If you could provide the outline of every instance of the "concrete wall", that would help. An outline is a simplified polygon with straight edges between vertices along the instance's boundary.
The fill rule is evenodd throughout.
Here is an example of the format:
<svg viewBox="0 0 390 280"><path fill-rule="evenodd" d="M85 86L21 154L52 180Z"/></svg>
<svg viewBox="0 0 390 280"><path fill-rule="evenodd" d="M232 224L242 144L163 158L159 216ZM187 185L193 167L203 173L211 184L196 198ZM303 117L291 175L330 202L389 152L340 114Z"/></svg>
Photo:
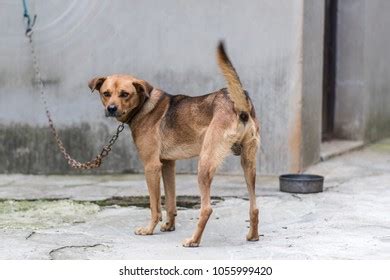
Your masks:
<svg viewBox="0 0 390 280"><path fill-rule="evenodd" d="M381 0L338 0L337 49L335 130L336 136L341 138L361 140L367 142L376 140L390 135L390 51L390 33L389 29L390 23L390 2Z"/></svg>
<svg viewBox="0 0 390 280"><path fill-rule="evenodd" d="M315 0L305 0L304 5L304 13L302 59L302 77L303 81L302 86L302 108L301 112L302 116L302 143L300 155L301 159L300 168L301 170L310 165L318 161L320 156L320 151L322 119L322 108L323 60L324 38L324 28L325 4Z"/></svg>
<svg viewBox="0 0 390 280"><path fill-rule="evenodd" d="M366 34L365 47L366 51L365 64L365 73L367 89L370 94L367 121L366 119L365 137L366 141L374 141L390 135L390 45L390 1L373 0L366 3Z"/></svg>
<svg viewBox="0 0 390 280"><path fill-rule="evenodd" d="M259 118L262 124L262 148L258 158L260 173L274 173L297 170L318 159L318 129L311 130L318 122L318 118L309 113L313 120L302 114L302 104L320 101L320 86L318 78L310 85L311 77L322 77L321 66L322 48L321 28L323 9L322 1L284 0L270 1L266 0L240 1L231 0L151 1L96 1L90 0L54 1L35 0L30 2L31 12L38 14L34 37L51 110L62 137L71 154L81 160L87 160L94 156L116 126L115 121L104 119L103 110L97 95L90 94L86 83L94 76L115 73L129 73L147 80L155 86L174 94L183 93L193 95L203 94L226 86L215 63L215 47L219 39L225 39L228 51L244 84L254 101ZM70 171L59 154L48 131L33 74L32 64L27 41L23 34L22 9L20 1L3 1L0 5L0 63L1 67L0 84L0 172L45 173L62 173ZM98 172L116 172L141 171L143 166L139 162L128 131L115 146L112 154ZM230 156L220 171L237 173L241 172L238 158ZM179 162L178 172L196 172L196 160ZM307 150L311 155L302 158L308 144L313 146ZM309 2L315 14L303 8ZM304 39L303 30L313 38ZM301 55L306 48L310 50L306 56ZM303 84L311 86L303 93ZM302 117L307 119L302 129ZM303 130L306 136L302 139Z"/></svg>

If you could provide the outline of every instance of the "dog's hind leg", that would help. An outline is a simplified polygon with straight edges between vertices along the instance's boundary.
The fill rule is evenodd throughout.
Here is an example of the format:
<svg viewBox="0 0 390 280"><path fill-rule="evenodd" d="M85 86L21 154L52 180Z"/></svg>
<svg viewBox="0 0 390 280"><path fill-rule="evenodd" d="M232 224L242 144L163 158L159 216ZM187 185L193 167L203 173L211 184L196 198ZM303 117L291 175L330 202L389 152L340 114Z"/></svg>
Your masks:
<svg viewBox="0 0 390 280"><path fill-rule="evenodd" d="M250 206L249 211L250 223L250 227L249 232L246 237L248 241L255 241L259 240L258 228L259 218L258 220L259 212L256 203L255 185L256 175L256 155L258 144L257 138L253 137L250 139L243 143L243 150L241 156L241 164L244 171L245 177L246 182L249 195Z"/></svg>
<svg viewBox="0 0 390 280"><path fill-rule="evenodd" d="M161 227L160 230L164 232L167 231L171 231L175 230L176 203L175 184L175 160L163 160L162 163L162 173L164 188L165 197L166 221Z"/></svg>
<svg viewBox="0 0 390 280"><path fill-rule="evenodd" d="M199 156L198 169L198 181L201 197L201 205L199 219L196 229L191 238L186 239L183 243L183 247L198 247L204 230L212 211L210 195L210 186L215 172L217 168L226 156L226 155L230 153L230 149L234 141L228 138L226 131L232 122L228 120L226 124L210 125L206 133L201 152Z"/></svg>

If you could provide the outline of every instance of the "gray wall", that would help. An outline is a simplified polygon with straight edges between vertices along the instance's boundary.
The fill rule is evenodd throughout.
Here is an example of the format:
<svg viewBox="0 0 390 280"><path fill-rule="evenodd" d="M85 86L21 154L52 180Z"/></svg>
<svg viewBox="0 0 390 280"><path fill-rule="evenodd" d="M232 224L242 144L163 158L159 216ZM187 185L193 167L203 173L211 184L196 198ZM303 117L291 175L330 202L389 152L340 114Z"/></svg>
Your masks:
<svg viewBox="0 0 390 280"><path fill-rule="evenodd" d="M390 27L390 1L373 0L368 2L366 13L366 32L365 47L366 45L365 72L367 89L370 94L368 112L368 116L366 121L365 136L366 141L373 141L390 135Z"/></svg>
<svg viewBox="0 0 390 280"><path fill-rule="evenodd" d="M318 117L308 114L314 120L306 120L302 127L302 103L319 102L316 107L320 108L321 85L317 77L322 77L322 60L315 57L322 56L322 39L323 5L322 1L284 0L270 1L266 0L238 1L233 0L149 1L95 1L91 0L51 1L30 1L30 10L38 15L34 36L51 109L56 123L70 153L80 160L91 159L117 125L114 121L105 119L98 95L90 94L86 83L94 76L115 73L129 73L149 81L153 85L174 94L181 93L196 95L207 93L225 86L215 61L215 47L219 39L225 39L228 51L245 86L254 100L258 116L262 124L262 149L258 157L260 173L275 173L287 171L296 171L318 159L318 128L312 130L319 122ZM22 9L20 1L3 1L0 5L0 66L0 140L3 144L0 148L0 172L45 173L60 173L70 171L60 156L46 127L46 123L33 74L32 64L27 41L23 34ZM125 172L142 170L128 131L122 135L112 154L98 172ZM238 157L230 157L221 169L222 172L241 173ZM196 172L196 161L182 161L177 168L179 172ZM303 158L302 142L308 149L309 156ZM303 84L309 85L312 77L315 82L303 93ZM303 37L303 30L315 37ZM303 56L303 50L309 49L308 55ZM302 140L303 131L309 135ZM311 3L304 10L304 3ZM310 9L314 9L314 14L310 16Z"/></svg>
<svg viewBox="0 0 390 280"><path fill-rule="evenodd" d="M341 138L361 140L368 142L376 140L390 135L390 51L390 36L389 32L390 20L390 2L382 0L338 0L337 44L336 99L335 125L336 135Z"/></svg>
<svg viewBox="0 0 390 280"><path fill-rule="evenodd" d="M304 10L303 39L302 69L303 73L302 94L302 108L301 112L302 116L302 142L300 155L301 157L300 170L318 161L320 156L321 130L322 106L323 62L324 34L324 27L325 5L319 1L315 0L305 0Z"/></svg>

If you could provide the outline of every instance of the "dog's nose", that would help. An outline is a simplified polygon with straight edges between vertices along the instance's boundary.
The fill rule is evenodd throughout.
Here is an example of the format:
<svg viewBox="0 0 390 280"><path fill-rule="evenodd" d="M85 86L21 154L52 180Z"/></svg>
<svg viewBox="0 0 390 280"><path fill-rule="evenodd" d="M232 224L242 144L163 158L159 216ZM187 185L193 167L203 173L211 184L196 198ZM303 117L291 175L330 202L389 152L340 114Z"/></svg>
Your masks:
<svg viewBox="0 0 390 280"><path fill-rule="evenodd" d="M117 106L113 105L109 105L107 108L107 110L110 114L114 114L117 110Z"/></svg>

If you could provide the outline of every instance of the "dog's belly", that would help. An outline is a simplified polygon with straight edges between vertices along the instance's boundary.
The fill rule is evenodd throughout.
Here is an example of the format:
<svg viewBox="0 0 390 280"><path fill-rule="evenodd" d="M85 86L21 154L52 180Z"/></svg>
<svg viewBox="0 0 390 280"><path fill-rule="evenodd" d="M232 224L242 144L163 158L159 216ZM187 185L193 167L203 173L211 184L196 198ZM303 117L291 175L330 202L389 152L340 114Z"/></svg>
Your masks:
<svg viewBox="0 0 390 280"><path fill-rule="evenodd" d="M201 144L199 143L183 143L183 144L168 146L163 147L163 148L160 155L161 159L169 160L173 160L188 159L199 155L201 148Z"/></svg>

